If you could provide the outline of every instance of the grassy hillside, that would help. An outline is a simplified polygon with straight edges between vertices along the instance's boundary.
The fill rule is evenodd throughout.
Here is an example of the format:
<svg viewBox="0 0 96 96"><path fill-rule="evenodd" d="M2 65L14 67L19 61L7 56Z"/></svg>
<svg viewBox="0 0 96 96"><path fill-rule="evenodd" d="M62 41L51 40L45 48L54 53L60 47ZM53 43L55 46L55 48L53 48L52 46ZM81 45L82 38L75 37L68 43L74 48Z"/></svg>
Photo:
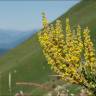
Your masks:
<svg viewBox="0 0 96 96"><path fill-rule="evenodd" d="M25 92L31 92L35 95L33 96L42 96L43 90L39 90L38 88L25 86L16 86L16 82L20 82L24 81L31 82L42 83L46 82L50 79L47 75L52 73L50 69L50 67L47 63L43 55L38 41L37 34L34 34L32 37L21 45L11 51L0 59L0 96L9 96L10 94L10 92L8 86L8 73L11 72L12 74L12 94L14 94L20 90L23 90ZM61 19L64 26L65 22L65 18L68 17L69 17L72 23L70 24L74 25L75 28L78 23L84 27L84 26L88 26L91 30L91 35L95 45L96 46L95 40L96 38L96 4L96 0L88 0L90 1L84 0L72 8L65 14L59 17L58 19ZM54 20L53 24L55 22ZM38 89L38 93L37 91Z"/></svg>
<svg viewBox="0 0 96 96"><path fill-rule="evenodd" d="M25 87L20 87L16 86L15 82L20 82L24 81L31 82L41 83L47 80L48 80L48 74L50 74L50 70L48 69L50 69L46 63L46 62L43 55L42 56L42 52L37 39L37 35L34 35L33 37L20 46L19 46L15 49L14 49L5 56L0 60L0 73L1 71L0 80L0 88L1 86L0 94L2 93L2 95L0 95L0 96L5 96L6 95L8 96L10 92L9 93L8 82L8 73L11 72L12 74L12 91L13 95L17 90L18 93L18 90L30 90L28 91L32 90L32 87L27 88ZM23 88L25 89L22 89Z"/></svg>

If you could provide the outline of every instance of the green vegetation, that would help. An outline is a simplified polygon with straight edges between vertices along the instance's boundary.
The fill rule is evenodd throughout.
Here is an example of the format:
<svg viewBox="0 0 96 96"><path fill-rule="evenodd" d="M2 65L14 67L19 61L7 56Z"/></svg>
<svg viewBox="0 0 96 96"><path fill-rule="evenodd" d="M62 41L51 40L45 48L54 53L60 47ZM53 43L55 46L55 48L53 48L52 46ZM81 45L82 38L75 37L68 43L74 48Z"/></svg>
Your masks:
<svg viewBox="0 0 96 96"><path fill-rule="evenodd" d="M50 69L46 63L46 62L43 55L42 54L41 48L39 46L39 42L38 44L37 40L38 42L37 37L38 36L34 35L33 38L30 39L20 46L15 49L14 49L3 57L0 61L0 70L1 74L0 79L0 88L1 86L0 94L3 94L1 95L0 96L4 96L9 95L8 80L8 72L10 71L12 74L12 92L13 94L23 89L26 93L27 90L27 92L32 90L35 89L29 86L27 87L22 86L20 87L21 86L16 86L16 82L25 82L23 81L30 82L41 83L47 81L48 79L48 73L49 75L51 71L48 69Z"/></svg>
<svg viewBox="0 0 96 96"><path fill-rule="evenodd" d="M7 54L1 58L0 59L0 96L9 96L10 92L9 93L8 82L8 72L12 72L12 94L14 94L20 90L23 90L25 92L33 92L34 94L34 96L42 96L41 94L45 93L44 92L42 89L40 92L39 88L27 86L18 86L17 87L16 82L29 82L42 83L46 82L51 78L47 75L52 73L50 69L50 66L48 66L46 61L43 55L38 41L37 34L36 34L31 37L33 38L31 38L16 48L12 50ZM91 32L91 36L95 46L96 47L95 41L96 39L96 32L95 34L96 28L96 0L90 0L88 1L84 0L72 8L65 14L61 16L58 18L56 19L61 19L61 21L64 21L66 17L69 17L72 23L72 25L79 23L81 26L85 27L86 25L90 28ZM62 22L64 26L65 23L66 22ZM72 27L77 27L75 26L74 26Z"/></svg>

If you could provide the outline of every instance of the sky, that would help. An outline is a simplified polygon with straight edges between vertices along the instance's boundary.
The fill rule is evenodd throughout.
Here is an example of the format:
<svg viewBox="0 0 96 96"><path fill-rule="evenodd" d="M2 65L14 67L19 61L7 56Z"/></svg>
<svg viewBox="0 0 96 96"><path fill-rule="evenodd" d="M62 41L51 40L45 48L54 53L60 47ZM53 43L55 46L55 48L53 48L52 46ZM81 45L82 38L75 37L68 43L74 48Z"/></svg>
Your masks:
<svg viewBox="0 0 96 96"><path fill-rule="evenodd" d="M68 0L68 1L66 0L62 1L64 0L56 1L58 0L54 1L50 1L52 0L46 1L42 0L40 1L36 0L32 1L26 1L28 0L24 1L8 1L4 0L6 1L0 1L0 29L9 30L28 31L26 30L36 30L42 28L42 17L41 13L44 12L45 12L47 17L49 21L50 22L51 22L57 18L57 17L61 15L67 11L73 6L80 1L78 0Z"/></svg>

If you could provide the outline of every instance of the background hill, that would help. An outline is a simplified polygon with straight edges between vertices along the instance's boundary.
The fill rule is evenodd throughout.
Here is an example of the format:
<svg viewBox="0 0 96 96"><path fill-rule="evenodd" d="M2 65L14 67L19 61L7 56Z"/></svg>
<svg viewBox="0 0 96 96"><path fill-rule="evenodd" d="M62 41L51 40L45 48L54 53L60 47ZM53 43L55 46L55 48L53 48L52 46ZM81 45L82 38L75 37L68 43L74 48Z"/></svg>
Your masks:
<svg viewBox="0 0 96 96"><path fill-rule="evenodd" d="M32 92L33 94L33 96L42 96L42 95L45 91L38 88L25 86L16 86L16 82L20 82L25 81L29 82L42 83L46 82L50 80L50 77L48 77L48 74L52 74L50 67L47 63L44 56L43 56L41 47L40 46L38 40L37 33L32 36L32 37L22 44L9 52L4 56L0 59L0 88L0 96L9 96L10 92L9 93L8 82L8 73L11 72L12 74L12 93L10 94L14 94L20 90L22 90L25 92ZM91 36L96 48L96 41L95 43L96 35L96 0L83 0L78 4L71 8L68 12L57 18L62 20L63 26L65 23L65 18L68 17L69 17L71 21L71 25L74 27L76 27L77 24L79 24L83 27L87 26L90 28L91 32ZM53 24L55 22L54 20Z"/></svg>
<svg viewBox="0 0 96 96"><path fill-rule="evenodd" d="M8 30L4 30L0 29L0 55L2 55L7 52L9 51L7 50L9 50L16 47L18 45L22 43L30 37L36 32L37 32L37 30L29 31L25 31L27 32L23 31L25 32L21 31Z"/></svg>

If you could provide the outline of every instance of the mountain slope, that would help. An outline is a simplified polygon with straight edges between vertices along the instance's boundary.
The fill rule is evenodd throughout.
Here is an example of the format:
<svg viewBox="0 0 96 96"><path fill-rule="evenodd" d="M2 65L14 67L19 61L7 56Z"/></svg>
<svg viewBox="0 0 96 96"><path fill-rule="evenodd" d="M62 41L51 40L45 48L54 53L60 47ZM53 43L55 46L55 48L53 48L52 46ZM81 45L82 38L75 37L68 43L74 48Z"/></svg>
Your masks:
<svg viewBox="0 0 96 96"><path fill-rule="evenodd" d="M11 49L14 48L19 45L25 41L29 38L33 36L32 35L36 32L38 32L36 30L30 31L25 31L27 32L23 31L25 32L21 31L9 30L4 30L0 29L0 56L2 56L3 55Z"/></svg>
<svg viewBox="0 0 96 96"><path fill-rule="evenodd" d="M1 88L0 92L0 96L8 96L10 94L14 94L20 90L23 90L24 92L28 92L32 91L34 96L42 96L42 90L37 92L35 87L16 86L16 82L25 81L41 83L43 82L47 82L49 78L48 75L49 74L51 74L50 66L48 65L45 59L45 58L42 53L42 50L39 44L37 34L36 34L31 37L33 38L31 38L16 48L11 51L3 57L0 60L0 83L1 81L0 86ZM85 26L89 26L89 27L91 30L91 34L93 41L96 41L95 40L96 32L96 0L90 0L88 1L84 0L72 8L65 14L61 16L58 18L56 19L61 19L64 26L65 22L66 21L64 21L66 17L69 17L72 23L71 23L74 28L78 23L84 27ZM9 70L12 74L12 93L9 92L8 83L8 74ZM96 43L94 42L94 43L96 47ZM54 20L53 24L55 22ZM74 25L75 23L75 26L73 26Z"/></svg>
<svg viewBox="0 0 96 96"><path fill-rule="evenodd" d="M21 31L9 30L1 30L0 28L0 48L4 49L2 48L7 49L13 48L18 44L19 44L25 40L32 36L32 34L33 34L37 31L32 30L34 31L26 31L28 32L23 31L25 32Z"/></svg>
<svg viewBox="0 0 96 96"><path fill-rule="evenodd" d="M34 34L33 38L31 38L23 44L10 52L4 57L3 56L1 60L0 61L0 66L1 78L0 80L2 84L2 87L0 91L1 91L0 93L2 93L2 96L4 95L5 96L6 94L9 95L8 84L8 73L9 71L12 72L13 76L12 74L13 85L12 83L13 87L17 86L15 84L16 82L25 81L36 82L40 82L40 83L47 79L48 78L48 74L50 74L50 71L47 64L46 63L45 59L44 61L44 56L42 54L41 48L39 47L39 43L37 41L37 36L35 35ZM22 87L18 87L18 85L15 89L14 91L13 89L13 94L17 92L22 89ZM30 87L28 88L28 87L24 89L26 90L33 90ZM16 69L16 73L14 73L15 71ZM42 79L44 78L44 80Z"/></svg>

